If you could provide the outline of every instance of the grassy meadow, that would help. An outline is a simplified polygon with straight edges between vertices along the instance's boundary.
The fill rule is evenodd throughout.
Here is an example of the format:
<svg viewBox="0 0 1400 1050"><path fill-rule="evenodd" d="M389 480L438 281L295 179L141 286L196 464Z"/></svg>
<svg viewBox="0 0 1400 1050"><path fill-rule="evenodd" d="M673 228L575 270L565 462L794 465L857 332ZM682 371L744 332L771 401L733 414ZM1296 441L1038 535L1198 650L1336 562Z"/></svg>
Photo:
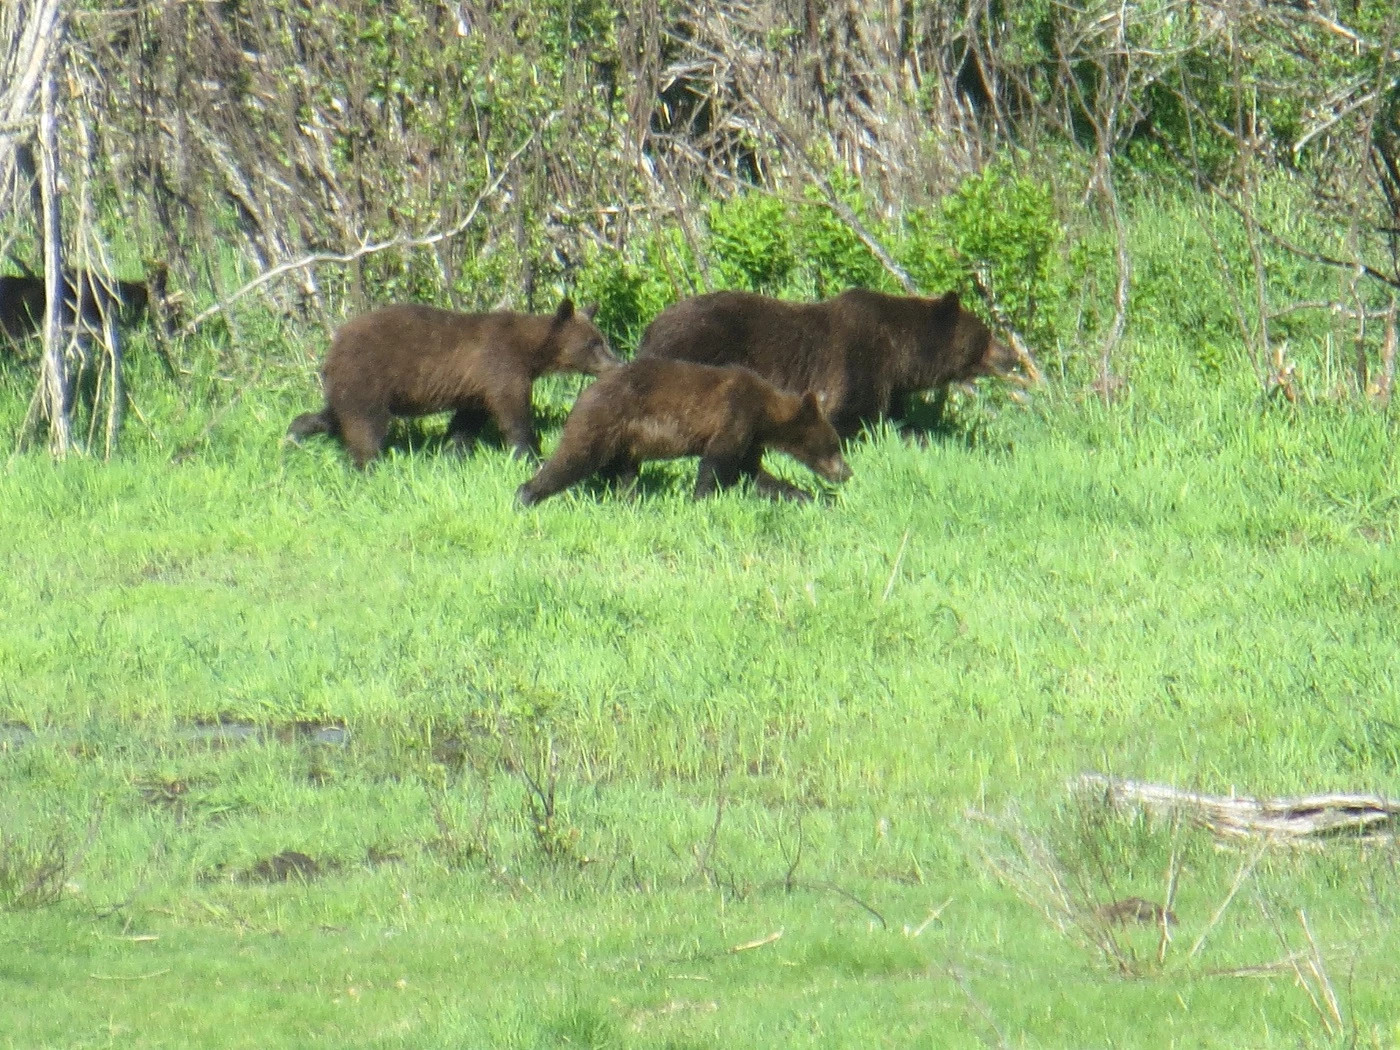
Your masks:
<svg viewBox="0 0 1400 1050"><path fill-rule="evenodd" d="M364 476L329 442L283 443L287 420L315 404L319 336L291 330L266 336L271 353L192 365L176 389L137 351L125 449L113 461L17 452L0 471L0 1047L1229 1047L1400 1046L1400 850L1338 841L1321 850L1224 846L1189 826L1108 811L1067 784L1089 770L1218 793L1400 792L1400 487L1393 416L1321 397L1300 407L1261 398L1242 368L1207 374L1168 344L1128 346L1129 393L1111 408L1059 381L1020 407L993 384L956 400L952 425L918 443L885 431L850 446L854 480L815 505L774 505L740 492L692 504L693 463L648 466L635 503L584 489L522 513L511 500L528 469L491 446L459 459L434 451L432 423ZM1176 927L1104 925L1094 909L1132 895L1163 902L1172 880ZM0 424L13 434L29 404L30 370L13 361L0 372ZM536 391L548 452L578 383L558 380ZM813 486L798 464L771 457L786 477Z"/></svg>

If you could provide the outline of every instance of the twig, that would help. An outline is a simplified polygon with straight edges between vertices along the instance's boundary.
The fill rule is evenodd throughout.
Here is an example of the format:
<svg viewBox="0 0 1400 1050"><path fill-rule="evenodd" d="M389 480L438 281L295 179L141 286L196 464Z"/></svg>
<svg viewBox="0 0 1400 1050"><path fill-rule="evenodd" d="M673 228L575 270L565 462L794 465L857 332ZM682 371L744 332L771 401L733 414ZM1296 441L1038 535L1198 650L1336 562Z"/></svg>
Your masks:
<svg viewBox="0 0 1400 1050"><path fill-rule="evenodd" d="M881 604L886 603L893 589L896 579L906 548L911 530L906 528L888 579L881 598Z"/></svg>
<svg viewBox="0 0 1400 1050"><path fill-rule="evenodd" d="M872 906L851 892L833 882L827 881L826 882L810 884L815 888L828 890L859 906L877 920L883 929L888 929L888 924L884 916Z"/></svg>
<svg viewBox="0 0 1400 1050"><path fill-rule="evenodd" d="M1198 953L1245 881L1263 855L1266 846L1262 843L1251 857L1238 869L1230 890L1217 908L1207 925L1200 934L1187 955L1188 963Z"/></svg>
<svg viewBox="0 0 1400 1050"><path fill-rule="evenodd" d="M784 929L781 928L763 937L736 945L728 949L731 954L738 953L759 948L773 943L784 937Z"/></svg>
<svg viewBox="0 0 1400 1050"><path fill-rule="evenodd" d="M1328 1009L1336 1025L1336 1031L1340 1032L1345 1026L1341 1012L1340 1005L1325 968L1321 954L1309 926L1305 911L1300 908L1297 915L1310 947L1309 966L1324 996Z"/></svg>

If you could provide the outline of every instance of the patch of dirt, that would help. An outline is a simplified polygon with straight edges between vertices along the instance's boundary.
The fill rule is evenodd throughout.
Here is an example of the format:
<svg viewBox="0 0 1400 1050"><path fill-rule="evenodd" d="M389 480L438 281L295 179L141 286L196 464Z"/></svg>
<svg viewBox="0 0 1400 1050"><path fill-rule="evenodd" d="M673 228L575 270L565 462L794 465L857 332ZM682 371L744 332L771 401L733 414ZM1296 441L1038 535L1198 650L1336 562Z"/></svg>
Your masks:
<svg viewBox="0 0 1400 1050"><path fill-rule="evenodd" d="M1133 924L1160 926L1165 919L1166 926L1175 926L1177 921L1173 912L1164 909L1158 904L1139 897L1127 897L1095 908L1094 913L1097 918L1106 924L1128 925Z"/></svg>
<svg viewBox="0 0 1400 1050"><path fill-rule="evenodd" d="M258 861L243 874L243 881L273 883L293 880L310 881L323 873L322 866L309 855L293 850L287 850Z"/></svg>

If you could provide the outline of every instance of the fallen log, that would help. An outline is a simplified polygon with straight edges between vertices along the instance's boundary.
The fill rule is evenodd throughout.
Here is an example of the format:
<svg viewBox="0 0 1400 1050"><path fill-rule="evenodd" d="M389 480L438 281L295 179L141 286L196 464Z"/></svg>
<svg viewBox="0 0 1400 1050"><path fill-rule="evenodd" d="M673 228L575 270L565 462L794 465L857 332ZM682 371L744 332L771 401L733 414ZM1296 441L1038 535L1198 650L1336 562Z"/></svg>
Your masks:
<svg viewBox="0 0 1400 1050"><path fill-rule="evenodd" d="M1138 807L1152 813L1180 814L1223 838L1258 838L1299 841L1338 838L1363 841L1392 840L1400 830L1400 801L1376 795L1338 793L1267 799L1244 796L1216 796L1086 772L1070 784L1073 791L1097 795L1114 808Z"/></svg>

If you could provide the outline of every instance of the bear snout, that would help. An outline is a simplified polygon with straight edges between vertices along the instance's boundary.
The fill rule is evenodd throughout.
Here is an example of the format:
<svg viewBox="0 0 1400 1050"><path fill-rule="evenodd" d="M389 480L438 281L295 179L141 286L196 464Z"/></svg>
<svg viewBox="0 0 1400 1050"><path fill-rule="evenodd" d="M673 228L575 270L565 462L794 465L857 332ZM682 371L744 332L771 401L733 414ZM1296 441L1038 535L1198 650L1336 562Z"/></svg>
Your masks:
<svg viewBox="0 0 1400 1050"><path fill-rule="evenodd" d="M982 358L982 369L986 375L1008 379L1015 381L1019 376L1020 359L1014 350L999 340L992 337Z"/></svg>
<svg viewBox="0 0 1400 1050"><path fill-rule="evenodd" d="M853 476L852 471L842 455L838 454L821 461L818 466L817 472L826 479L835 483L845 482Z"/></svg>

